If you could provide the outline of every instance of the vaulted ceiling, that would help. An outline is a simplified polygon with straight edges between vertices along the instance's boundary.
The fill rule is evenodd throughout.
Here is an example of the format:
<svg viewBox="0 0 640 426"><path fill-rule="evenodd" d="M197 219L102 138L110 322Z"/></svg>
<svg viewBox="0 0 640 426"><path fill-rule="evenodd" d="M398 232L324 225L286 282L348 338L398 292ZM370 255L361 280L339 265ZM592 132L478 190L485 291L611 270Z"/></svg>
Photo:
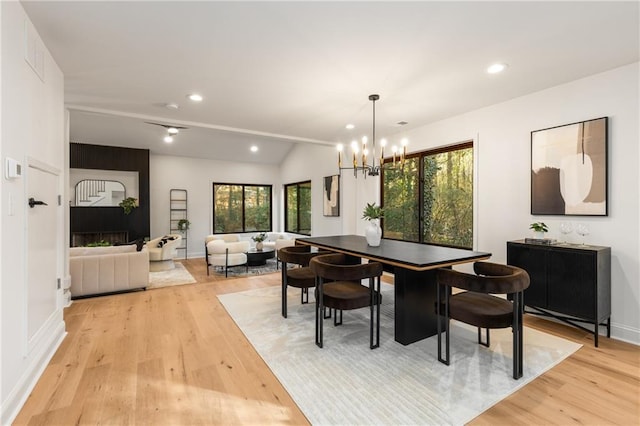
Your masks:
<svg viewBox="0 0 640 426"><path fill-rule="evenodd" d="M367 95L377 93L382 97L376 105L377 135L385 136L638 61L640 57L638 2L150 2L89 2L25 1L21 2L65 76L65 102L71 111L70 134L74 142L147 148L153 153L279 164L295 143L337 144L371 132L371 105ZM171 145L162 141L165 130L146 121L186 126ZM496 75L486 74L486 67L495 62L508 63L507 71ZM185 97L192 92L205 96L201 103L193 103ZM257 154L248 152L251 144L260 147ZM345 128L347 122L356 125L352 131ZM174 102L178 109L165 107Z"/></svg>

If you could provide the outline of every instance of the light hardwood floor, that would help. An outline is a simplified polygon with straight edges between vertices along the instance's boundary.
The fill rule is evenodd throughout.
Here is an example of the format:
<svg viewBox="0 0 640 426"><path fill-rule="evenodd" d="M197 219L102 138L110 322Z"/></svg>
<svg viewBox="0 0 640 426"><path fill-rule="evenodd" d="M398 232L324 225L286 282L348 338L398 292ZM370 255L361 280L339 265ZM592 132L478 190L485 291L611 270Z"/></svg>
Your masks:
<svg viewBox="0 0 640 426"><path fill-rule="evenodd" d="M183 262L198 284L171 287L75 301L64 313L68 334L16 419L15 424L47 425L98 424L206 425L211 424L308 424L305 417L220 304L216 295L280 284L280 274L233 279L207 275L203 258ZM471 424L595 424L639 425L640 421L640 349L636 346L605 338L600 339L600 348L594 348L590 334L573 328L528 315L525 325L581 343L583 347L562 363L477 417Z"/></svg>

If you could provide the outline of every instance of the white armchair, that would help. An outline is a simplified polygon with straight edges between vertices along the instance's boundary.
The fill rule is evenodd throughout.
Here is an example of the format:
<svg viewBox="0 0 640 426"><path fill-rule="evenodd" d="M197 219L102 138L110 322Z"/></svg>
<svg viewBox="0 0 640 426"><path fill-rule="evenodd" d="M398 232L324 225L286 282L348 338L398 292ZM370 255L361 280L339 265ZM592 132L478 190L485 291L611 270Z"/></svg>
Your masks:
<svg viewBox="0 0 640 426"><path fill-rule="evenodd" d="M152 272L168 270L175 268L173 260L177 255L177 248L180 246L182 237L180 234L171 234L156 238L147 242L145 246L149 252L150 270Z"/></svg>
<svg viewBox="0 0 640 426"><path fill-rule="evenodd" d="M250 248L250 241L236 241L229 241L231 238L220 239L211 235L205 238L205 251L207 266L207 275L209 275L209 267L211 266L224 268L225 273L225 277L228 277L228 267L244 266L248 272L247 252Z"/></svg>

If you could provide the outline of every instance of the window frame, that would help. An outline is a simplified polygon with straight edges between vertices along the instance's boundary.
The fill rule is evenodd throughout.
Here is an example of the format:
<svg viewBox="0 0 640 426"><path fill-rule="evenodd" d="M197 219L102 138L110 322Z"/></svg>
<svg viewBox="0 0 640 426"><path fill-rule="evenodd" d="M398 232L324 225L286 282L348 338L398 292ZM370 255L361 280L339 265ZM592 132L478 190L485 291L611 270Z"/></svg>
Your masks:
<svg viewBox="0 0 640 426"><path fill-rule="evenodd" d="M310 228L309 233L300 232L300 202L299 189L302 184L308 184L310 193L312 188L312 182L310 179L303 181L295 182L287 184L284 184L283 209L284 207L284 231L298 234L303 235L311 236L311 230ZM288 229L288 215L289 215L287 202L288 204L287 189L287 188L291 187L297 187L296 207L297 223L297 228L294 232ZM312 210L310 205L310 217L309 223L311 228ZM311 196L310 201L311 203Z"/></svg>
<svg viewBox="0 0 640 426"><path fill-rule="evenodd" d="M272 232L273 228L273 185L269 184L230 183L226 182L212 182L212 234L216 235L231 234L238 234L262 232ZM242 231L234 231L216 232L216 210L216 193L215 189L216 185L223 186L238 186L242 187ZM246 197L245 193L246 187L257 187L268 188L269 194L269 222L268 229L262 229L247 231L246 228Z"/></svg>
<svg viewBox="0 0 640 426"><path fill-rule="evenodd" d="M408 159L418 158L418 180L419 184L418 197L419 218L418 223L418 231L419 241L411 241L421 244L462 249L473 250L474 232L474 219L472 222L471 237L472 243L471 247L465 247L447 244L428 242L424 242L424 214L422 210L424 203L424 158L430 156L472 148L473 157L472 161L473 167L473 171L472 176L473 178L471 199L472 209L475 209L475 181L476 173L475 169L476 165L475 159L474 144L474 140L468 140L462 142L408 154L405 158ZM380 198L382 207L384 208L384 166L381 170ZM410 241L396 238L389 238L384 235L384 217L381 221L381 226L383 233L383 238L400 241ZM393 163L393 158L387 158L384 159L384 164ZM472 218L476 214L472 211Z"/></svg>

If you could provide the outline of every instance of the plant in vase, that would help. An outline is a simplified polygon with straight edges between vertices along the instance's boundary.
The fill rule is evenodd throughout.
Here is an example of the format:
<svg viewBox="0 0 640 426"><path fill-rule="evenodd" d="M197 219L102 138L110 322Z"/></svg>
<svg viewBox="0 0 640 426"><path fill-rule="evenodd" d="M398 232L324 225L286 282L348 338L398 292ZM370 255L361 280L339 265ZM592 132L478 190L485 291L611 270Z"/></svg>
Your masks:
<svg viewBox="0 0 640 426"><path fill-rule="evenodd" d="M362 218L369 222L365 231L365 235L368 245L375 247L379 246L381 241L382 231L379 224L379 220L384 217L384 212L382 207L378 206L374 203L368 203L364 209Z"/></svg>
<svg viewBox="0 0 640 426"><path fill-rule="evenodd" d="M256 242L256 250L261 251L263 248L263 242L267 237L265 232L262 232L252 237L252 240Z"/></svg>
<svg viewBox="0 0 640 426"><path fill-rule="evenodd" d="M531 224L530 223L530 228L528 228L534 231L536 238L543 239L545 238L545 233L549 231L548 227L547 226L544 222L535 222Z"/></svg>

